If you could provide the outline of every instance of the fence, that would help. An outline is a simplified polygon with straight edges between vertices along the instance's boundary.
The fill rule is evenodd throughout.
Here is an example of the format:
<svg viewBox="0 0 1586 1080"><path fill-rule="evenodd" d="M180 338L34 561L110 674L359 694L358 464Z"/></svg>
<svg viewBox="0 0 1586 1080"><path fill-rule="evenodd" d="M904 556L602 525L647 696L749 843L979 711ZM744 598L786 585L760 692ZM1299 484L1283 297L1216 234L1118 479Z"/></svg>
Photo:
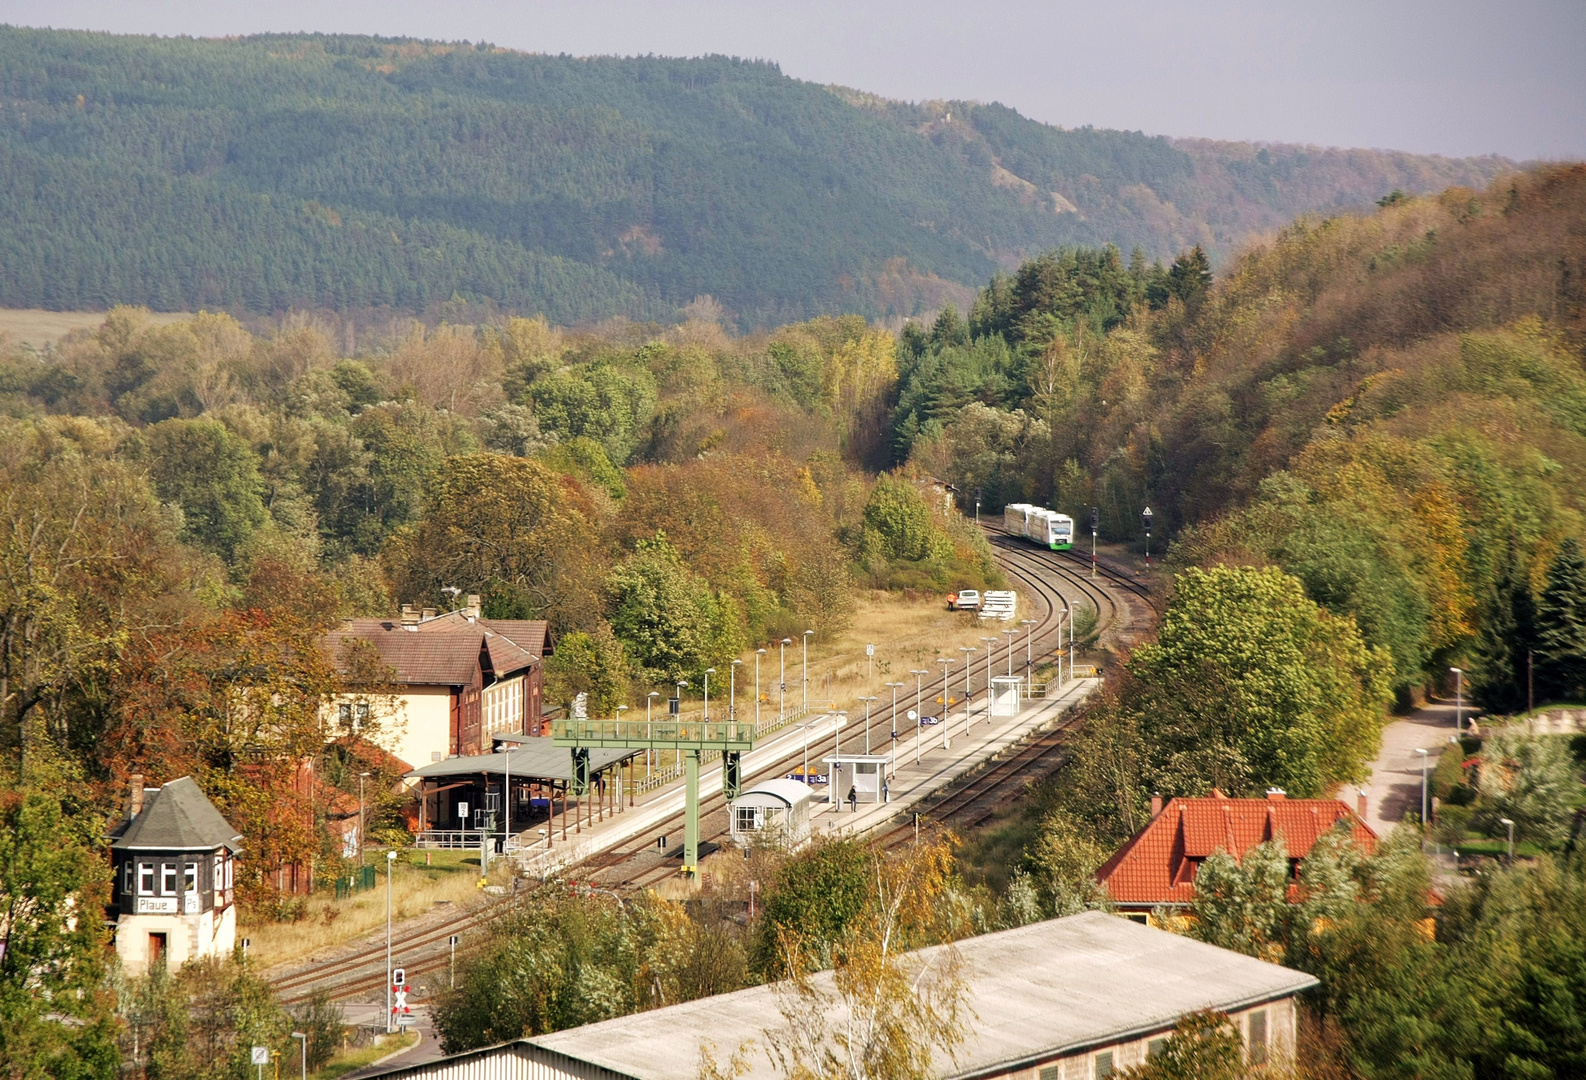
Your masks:
<svg viewBox="0 0 1586 1080"><path fill-rule="evenodd" d="M351 874L335 879L335 895L337 900L344 899L356 893L374 888L376 883L376 868L372 866L363 866Z"/></svg>
<svg viewBox="0 0 1586 1080"><path fill-rule="evenodd" d="M634 796L642 795L672 782L682 777L685 771L685 763L680 758L673 765L650 773L645 779L635 782ZM807 714L802 706L787 713L784 717L766 719L754 729L756 740L779 730ZM835 701L810 702L809 711L816 714L835 711ZM701 753L700 760L702 766L720 758L721 751L708 750Z"/></svg>

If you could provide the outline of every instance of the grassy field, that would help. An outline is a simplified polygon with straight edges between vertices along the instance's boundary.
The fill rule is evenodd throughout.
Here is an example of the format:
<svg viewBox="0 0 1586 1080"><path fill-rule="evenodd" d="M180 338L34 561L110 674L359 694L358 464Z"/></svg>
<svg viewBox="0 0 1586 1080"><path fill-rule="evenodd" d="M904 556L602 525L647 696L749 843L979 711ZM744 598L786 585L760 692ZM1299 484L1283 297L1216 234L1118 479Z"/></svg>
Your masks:
<svg viewBox="0 0 1586 1080"><path fill-rule="evenodd" d="M8 338L12 343L25 344L41 349L77 329L95 330L104 322L105 312L65 312L36 309L0 309L0 346ZM191 318L191 313L154 313L149 317L154 324L162 325Z"/></svg>
<svg viewBox="0 0 1586 1080"><path fill-rule="evenodd" d="M375 931L383 930L386 918L386 883L383 852L371 852L368 858L380 868L376 888L337 901L333 889L324 889L307 898L304 917L296 922L246 922L238 932L251 938L250 956L265 968L304 960L341 948ZM432 851L426 866L426 852L406 851L398 858L392 884L392 913L397 922L433 913L440 902L458 907L480 902L479 855L453 851ZM499 864L490 873L494 884L506 879L507 869Z"/></svg>
<svg viewBox="0 0 1586 1080"><path fill-rule="evenodd" d="M417 1031L408 1031L381 1037L377 1042L351 1048L338 1054L325 1066L309 1075L312 1080L334 1080L389 1056L413 1047L421 1037Z"/></svg>

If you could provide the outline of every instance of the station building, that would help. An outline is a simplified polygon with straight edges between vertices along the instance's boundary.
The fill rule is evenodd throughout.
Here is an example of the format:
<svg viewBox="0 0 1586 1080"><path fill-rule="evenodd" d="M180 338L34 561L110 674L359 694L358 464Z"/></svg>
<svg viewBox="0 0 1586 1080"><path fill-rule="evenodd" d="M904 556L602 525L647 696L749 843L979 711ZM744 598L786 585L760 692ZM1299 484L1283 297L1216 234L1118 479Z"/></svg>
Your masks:
<svg viewBox="0 0 1586 1080"><path fill-rule="evenodd" d="M109 834L114 878L111 906L117 953L125 971L138 976L158 968L174 969L189 960L230 954L236 942L235 863L242 839L189 776L171 781L158 788L144 789L142 776L133 775L127 817Z"/></svg>
<svg viewBox="0 0 1586 1080"><path fill-rule="evenodd" d="M1101 912L1089 912L957 942L966 985L967 1027L955 1063L938 1054L933 1075L954 1080L1099 1080L1143 1062L1161 1047L1181 1017L1207 1008L1227 1014L1244 1039L1247 1059L1253 1064L1293 1059L1296 1036L1296 995L1319 984L1309 975ZM696 1080L705 1045L719 1064L752 1039L745 1077L754 1080L782 1075L767 1051L767 1034L787 1030L776 989L756 987L378 1073L392 1080ZM832 975L815 976L817 988L830 992ZM946 946L915 954L927 964Z"/></svg>

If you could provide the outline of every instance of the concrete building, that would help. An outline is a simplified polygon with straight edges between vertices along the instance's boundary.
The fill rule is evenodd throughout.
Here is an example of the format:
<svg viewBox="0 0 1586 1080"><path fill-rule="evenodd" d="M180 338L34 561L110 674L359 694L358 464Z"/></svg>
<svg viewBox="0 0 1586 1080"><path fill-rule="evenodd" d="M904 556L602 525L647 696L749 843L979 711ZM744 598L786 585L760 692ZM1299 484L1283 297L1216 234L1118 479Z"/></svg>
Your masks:
<svg viewBox="0 0 1586 1080"><path fill-rule="evenodd" d="M1220 850L1240 859L1251 847L1281 838L1289 856L1291 880L1296 879L1299 865L1324 833L1344 822L1364 853L1374 852L1377 836L1344 802L1336 799L1290 799L1279 789L1270 790L1265 798L1230 798L1215 789L1209 797L1175 798L1163 805L1160 799L1153 799L1152 820L1111 857L1096 873L1097 881L1106 886L1118 909L1144 921L1156 907L1185 908L1194 900L1194 878L1205 859ZM1296 885L1290 884L1291 898L1297 900Z"/></svg>
<svg viewBox="0 0 1586 1080"><path fill-rule="evenodd" d="M111 851L114 880L111 909L116 923L115 943L122 965L129 973L141 975L156 967L175 968L189 960L231 953L235 943L235 860L240 851L241 835L227 822L189 776L152 789L144 789L141 776L133 776L128 818L111 832Z"/></svg>
<svg viewBox="0 0 1586 1080"><path fill-rule="evenodd" d="M1252 1063L1292 1058L1296 1030L1295 995L1318 984L1311 976L1103 913L1091 912L960 941L956 946L964 965L969 1023L955 1063L938 1054L934 1074L957 1080L1097 1080L1142 1062L1164 1042L1180 1017L1211 1008L1228 1015L1246 1040L1246 1052ZM786 1027L775 990L757 987L458 1055L379 1075L396 1080L696 1080L702 1046L709 1042L719 1063L750 1039L747 1077L753 1080L781 1075L766 1051L766 1034ZM931 948L916 955L928 963L939 950ZM817 976L816 985L829 990L831 975Z"/></svg>
<svg viewBox="0 0 1586 1080"><path fill-rule="evenodd" d="M479 597L470 595L464 609L443 614L404 606L399 619L352 618L322 640L324 645L345 668L349 645L365 641L377 650L379 660L395 675L394 702L372 702L349 696L337 702L335 722L343 732L357 732L372 708L393 714L380 716L376 742L411 768L457 756L475 755L489 751L493 734L546 734L542 711L543 659L554 649L547 625L544 621L486 619L480 614Z"/></svg>

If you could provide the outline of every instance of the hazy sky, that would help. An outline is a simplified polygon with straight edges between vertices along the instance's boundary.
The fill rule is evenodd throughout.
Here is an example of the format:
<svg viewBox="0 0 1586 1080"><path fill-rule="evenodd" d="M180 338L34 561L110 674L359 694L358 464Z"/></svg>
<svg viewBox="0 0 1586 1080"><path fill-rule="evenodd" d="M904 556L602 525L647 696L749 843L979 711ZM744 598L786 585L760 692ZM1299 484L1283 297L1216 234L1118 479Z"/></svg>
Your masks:
<svg viewBox="0 0 1586 1080"><path fill-rule="evenodd" d="M480 0L211 0L0 0L0 23L203 36L306 30L463 39L549 53L694 55L720 53L774 60L791 76L825 83L836 82L903 99L958 98L1002 101L1037 119L1067 126L1090 124L1165 134L1390 148L1456 154L1586 158L1586 0L1440 0L1172 2L987 0L972 4L947 0L818 0L732 3L721 0L584 0L580 2L484 2Z"/></svg>

